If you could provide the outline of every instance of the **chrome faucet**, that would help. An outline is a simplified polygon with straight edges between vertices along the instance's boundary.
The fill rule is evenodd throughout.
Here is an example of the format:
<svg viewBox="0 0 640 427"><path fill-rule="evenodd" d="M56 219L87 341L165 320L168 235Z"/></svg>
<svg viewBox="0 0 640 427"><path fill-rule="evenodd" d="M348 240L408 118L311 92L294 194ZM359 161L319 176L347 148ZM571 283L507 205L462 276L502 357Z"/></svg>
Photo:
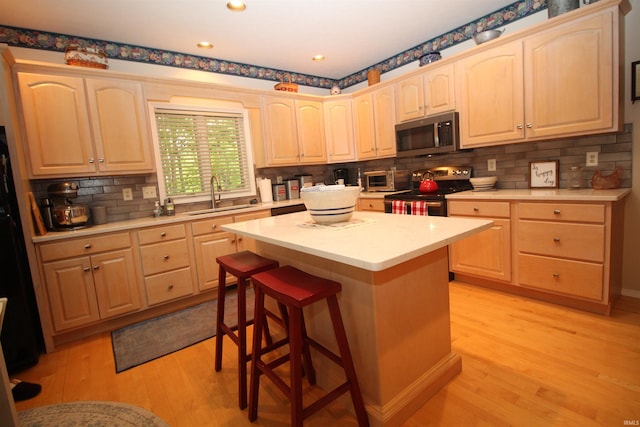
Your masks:
<svg viewBox="0 0 640 427"><path fill-rule="evenodd" d="M212 175L210 182L211 188L211 195L212 207L213 209L217 208L218 201L219 203L221 199L221 195L222 189L219 180L216 175ZM218 193L218 197L216 201L216 198L216 189ZM215 181L215 185L214 187L214 183Z"/></svg>

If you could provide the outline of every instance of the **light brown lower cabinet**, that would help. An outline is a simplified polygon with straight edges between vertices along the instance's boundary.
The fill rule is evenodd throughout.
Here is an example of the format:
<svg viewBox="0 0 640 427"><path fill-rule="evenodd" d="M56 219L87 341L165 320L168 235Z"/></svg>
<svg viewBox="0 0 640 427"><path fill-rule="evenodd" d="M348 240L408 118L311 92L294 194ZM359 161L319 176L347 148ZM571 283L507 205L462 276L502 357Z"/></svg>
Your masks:
<svg viewBox="0 0 640 427"><path fill-rule="evenodd" d="M603 314L610 314L611 308L621 290L621 270L624 202L556 201L530 201L449 200L449 215L454 216L479 217L494 219L494 227L450 246L450 268L457 280L498 289Z"/></svg>
<svg viewBox="0 0 640 427"><path fill-rule="evenodd" d="M54 330L58 332L74 328L105 319L139 310L141 305L138 287L138 275L134 260L129 233L119 233L105 236L75 239L67 241L41 244L39 247L45 280L45 286L52 318Z"/></svg>
<svg viewBox="0 0 640 427"><path fill-rule="evenodd" d="M217 288L218 282L219 267L216 261L217 257L245 250L255 251L255 242L251 239L236 235L222 230L221 225L237 222L241 222L270 216L270 210L261 211L225 217L219 217L196 221L191 224L197 269L198 285L200 291L208 290ZM231 276L227 276L227 283L230 283Z"/></svg>
<svg viewBox="0 0 640 427"><path fill-rule="evenodd" d="M384 212L384 200L381 198L358 198L358 210L363 211L367 211Z"/></svg>
<svg viewBox="0 0 640 427"><path fill-rule="evenodd" d="M190 295L194 292L189 252L186 236L186 226L182 224L176 224L145 229L137 232L139 242L147 301L150 306Z"/></svg>
<svg viewBox="0 0 640 427"><path fill-rule="evenodd" d="M489 229L449 246L450 270L454 272L466 273L505 282L510 282L512 277L511 258L511 241L510 202L470 201L452 201L449 205L449 216L490 219L494 221L494 225Z"/></svg>

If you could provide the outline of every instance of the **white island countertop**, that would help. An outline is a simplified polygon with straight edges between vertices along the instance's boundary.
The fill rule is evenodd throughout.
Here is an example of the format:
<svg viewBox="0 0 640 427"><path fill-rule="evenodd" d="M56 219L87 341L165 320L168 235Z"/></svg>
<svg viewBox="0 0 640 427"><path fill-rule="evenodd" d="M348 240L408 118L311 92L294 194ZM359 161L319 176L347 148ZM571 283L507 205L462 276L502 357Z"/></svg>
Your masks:
<svg viewBox="0 0 640 427"><path fill-rule="evenodd" d="M223 225L222 229L264 242L339 262L372 271L381 271L435 250L491 227L493 222L488 220L426 216L396 215L374 212L357 211L349 222L332 226L315 224L307 211L231 224Z"/></svg>

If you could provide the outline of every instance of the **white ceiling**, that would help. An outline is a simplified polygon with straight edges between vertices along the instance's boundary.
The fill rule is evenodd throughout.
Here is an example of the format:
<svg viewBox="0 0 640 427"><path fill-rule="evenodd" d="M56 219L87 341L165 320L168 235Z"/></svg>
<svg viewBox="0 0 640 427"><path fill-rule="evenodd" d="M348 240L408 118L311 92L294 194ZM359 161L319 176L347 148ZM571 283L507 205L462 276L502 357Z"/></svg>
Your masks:
<svg viewBox="0 0 640 427"><path fill-rule="evenodd" d="M0 0L0 25L45 31L185 53L317 76L338 79L359 71L512 3L516 0L246 0L247 8L244 12L231 12L225 6L225 0ZM215 47L206 51L196 47L196 43L203 40L210 41ZM318 52L326 56L325 62L314 62L310 59Z"/></svg>

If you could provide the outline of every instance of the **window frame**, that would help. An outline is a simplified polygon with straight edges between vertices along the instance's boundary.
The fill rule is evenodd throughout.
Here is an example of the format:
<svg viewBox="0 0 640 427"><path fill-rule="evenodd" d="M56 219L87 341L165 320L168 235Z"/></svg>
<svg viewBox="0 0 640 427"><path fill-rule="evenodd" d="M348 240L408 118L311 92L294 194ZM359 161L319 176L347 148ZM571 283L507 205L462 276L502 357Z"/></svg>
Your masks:
<svg viewBox="0 0 640 427"><path fill-rule="evenodd" d="M218 113L223 114L239 114L242 118L242 122L246 155L247 169L246 173L249 181L249 189L246 191L223 191L219 193L216 190L216 195L220 194L220 200L228 200L246 197L256 197L257 193L255 174L255 166L253 156L253 148L251 134L251 127L249 121L249 111L245 108L237 107L220 107L213 105L200 105L154 102L149 102L149 113L151 124L151 129L156 168L155 174L156 174L159 196L159 200L164 200L168 197L165 184L160 149L160 143L156 118L156 110L170 111L173 110L177 113L181 111L197 113L201 113L204 115L209 115ZM174 204L187 204L207 201L211 201L209 179L205 179L205 185L209 190L209 194L203 195L179 197L174 199Z"/></svg>

